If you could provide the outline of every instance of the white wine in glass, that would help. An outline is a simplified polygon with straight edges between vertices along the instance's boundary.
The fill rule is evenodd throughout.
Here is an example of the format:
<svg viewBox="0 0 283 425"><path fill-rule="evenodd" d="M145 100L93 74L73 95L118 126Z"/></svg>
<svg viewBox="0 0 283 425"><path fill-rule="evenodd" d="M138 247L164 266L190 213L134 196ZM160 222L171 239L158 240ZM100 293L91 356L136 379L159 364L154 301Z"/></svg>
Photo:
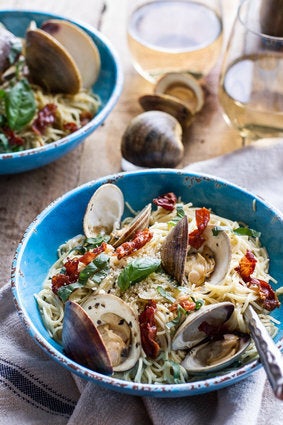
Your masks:
<svg viewBox="0 0 283 425"><path fill-rule="evenodd" d="M283 4L283 0L270 0L269 5L277 3L277 14L270 15L270 8L266 8L267 0L244 0L239 8L237 17L231 33L223 63L220 80L219 99L222 106L226 120L241 133L244 144L261 138L278 137L283 137ZM280 33L279 28L275 33L275 19L277 23L281 19Z"/></svg>
<svg viewBox="0 0 283 425"><path fill-rule="evenodd" d="M127 29L128 45L135 68L143 77L152 82L156 81L159 77L168 72L188 72L198 78L208 74L218 59L222 45L222 19L221 8L218 0L142 0L130 0L129 5L129 15Z"/></svg>

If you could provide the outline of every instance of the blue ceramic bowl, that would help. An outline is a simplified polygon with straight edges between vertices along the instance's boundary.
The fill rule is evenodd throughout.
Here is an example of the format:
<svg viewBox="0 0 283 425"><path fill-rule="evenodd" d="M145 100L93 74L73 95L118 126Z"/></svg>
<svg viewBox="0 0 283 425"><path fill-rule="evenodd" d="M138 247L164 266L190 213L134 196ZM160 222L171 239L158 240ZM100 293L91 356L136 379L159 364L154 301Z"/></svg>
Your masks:
<svg viewBox="0 0 283 425"><path fill-rule="evenodd" d="M239 368L230 370L213 377L206 377L194 383L161 385L133 384L97 373L79 365L65 356L60 345L52 340L42 323L34 296L41 288L50 266L55 262L58 246L82 231L82 220L88 201L95 190L102 184L109 182L116 184L122 191L127 202L137 211L159 194L173 191L185 201L191 201L194 206L206 206L218 214L234 220L244 221L252 228L262 232L262 243L267 247L270 258L270 274L280 282L283 274L283 246L282 242L283 226L283 216L272 207L256 196L227 182L209 176L185 173L180 170L154 170L125 173L105 177L77 188L61 197L44 210L28 228L17 250L13 265L12 286L14 297L18 311L32 337L39 343L44 350L63 366L83 377L111 389L135 395L142 395L160 397L176 397L193 395L219 389L237 382L246 377L261 366L260 361L253 361ZM272 312L274 316L282 322L276 340L281 345L283 334L283 307Z"/></svg>
<svg viewBox="0 0 283 425"><path fill-rule="evenodd" d="M99 32L95 29L80 22L77 22L64 17L48 13L32 11L12 10L0 10L0 22L6 26L15 35L23 37L28 26L31 21L35 21L39 27L45 20L54 18L67 20L76 24L84 30L95 41L101 57L101 68L99 76L93 87L93 91L100 97L101 105L97 114L87 125L75 132L55 142L39 148L31 149L20 152L0 154L0 174L12 174L30 170L47 164L61 157L76 147L101 124L102 124L117 102L122 89L122 70L116 53L109 41Z"/></svg>

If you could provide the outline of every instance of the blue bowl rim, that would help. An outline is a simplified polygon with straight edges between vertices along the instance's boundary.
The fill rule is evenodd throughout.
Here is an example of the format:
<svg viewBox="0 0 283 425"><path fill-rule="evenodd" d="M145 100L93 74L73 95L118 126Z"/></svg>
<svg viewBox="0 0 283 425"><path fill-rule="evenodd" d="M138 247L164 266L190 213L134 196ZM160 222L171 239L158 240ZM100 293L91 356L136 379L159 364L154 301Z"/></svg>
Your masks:
<svg viewBox="0 0 283 425"><path fill-rule="evenodd" d="M110 182L114 183L121 178L139 174L155 174L159 172L169 174L178 174L185 177L199 179L197 178L206 179L213 182L228 186L259 202L272 210L279 220L283 222L283 214L275 207L267 201L244 188L232 183L225 179L214 176L207 173L201 173L172 169L156 168L156 169L122 172L101 177L83 184L67 192L50 203L34 220L27 228L16 250L12 265L11 282L11 286L14 302L19 315L32 338L40 345L42 349L56 361L75 374L109 389L138 396L147 396L163 398L171 398L191 396L221 389L236 383L262 367L261 360L257 359L241 367L210 378L182 384L146 384L130 382L104 375L100 373L92 371L84 366L78 364L53 347L38 331L23 306L17 290L17 274L20 273L19 266L26 245L37 224L41 222L55 207L66 201L68 197L76 193L93 186L98 186L105 183ZM281 351L283 347L283 337L276 344Z"/></svg>
<svg viewBox="0 0 283 425"><path fill-rule="evenodd" d="M72 19L60 14L55 14L51 12L28 9L2 9L0 12L0 20L2 15L15 13L20 15L23 13L29 13L43 16L47 15L51 18L55 18L65 20L73 23L95 35L107 48L113 58L116 70L116 83L113 91L105 107L95 115L93 119L83 127L59 140L49 144L39 147L17 152L0 153L0 159L14 159L22 157L35 155L47 151L51 151L61 146L72 144L72 141L82 138L83 139L92 133L93 129L99 126L108 116L119 99L123 86L123 77L122 66L116 50L111 42L97 29L86 23L76 19Z"/></svg>

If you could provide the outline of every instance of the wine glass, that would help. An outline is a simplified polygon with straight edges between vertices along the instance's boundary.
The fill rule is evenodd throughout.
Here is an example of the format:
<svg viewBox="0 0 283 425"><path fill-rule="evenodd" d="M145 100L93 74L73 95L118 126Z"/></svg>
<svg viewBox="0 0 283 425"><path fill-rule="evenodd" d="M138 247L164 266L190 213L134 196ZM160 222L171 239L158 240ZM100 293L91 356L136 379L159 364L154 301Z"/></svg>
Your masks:
<svg viewBox="0 0 283 425"><path fill-rule="evenodd" d="M237 15L231 32L223 62L220 78L219 99L224 111L224 117L228 123L238 130L242 138L244 145L261 138L283 137L283 0L243 0L239 7Z"/></svg>
<svg viewBox="0 0 283 425"><path fill-rule="evenodd" d="M177 72L190 73L197 78L207 75L215 64L219 56L222 46L222 14L220 0L130 0L127 30L128 45L135 68L144 78L153 83L164 74L170 72Z"/></svg>

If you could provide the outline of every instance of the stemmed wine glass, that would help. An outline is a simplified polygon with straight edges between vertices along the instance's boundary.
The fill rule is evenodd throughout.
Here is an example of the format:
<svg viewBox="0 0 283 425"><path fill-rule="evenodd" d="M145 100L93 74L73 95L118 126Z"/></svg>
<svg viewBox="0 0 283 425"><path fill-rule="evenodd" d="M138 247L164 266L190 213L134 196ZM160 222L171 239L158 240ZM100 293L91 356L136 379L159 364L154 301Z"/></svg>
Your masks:
<svg viewBox="0 0 283 425"><path fill-rule="evenodd" d="M224 57L220 78L219 99L224 111L224 116L228 123L238 130L243 140L243 144L262 138L283 137L283 0L243 0L240 4Z"/></svg>

